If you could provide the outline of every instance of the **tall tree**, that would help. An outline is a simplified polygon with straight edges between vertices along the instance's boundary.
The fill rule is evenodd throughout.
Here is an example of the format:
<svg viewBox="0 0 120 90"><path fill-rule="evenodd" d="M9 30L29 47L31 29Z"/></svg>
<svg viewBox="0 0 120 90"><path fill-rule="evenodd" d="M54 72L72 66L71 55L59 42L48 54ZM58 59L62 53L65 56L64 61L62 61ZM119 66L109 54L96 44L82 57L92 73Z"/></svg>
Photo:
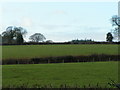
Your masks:
<svg viewBox="0 0 120 90"><path fill-rule="evenodd" d="M119 17L116 15L114 15L111 20L112 22L112 26L114 26L114 30L113 31L114 37L118 39L119 42L120 40L120 17Z"/></svg>
<svg viewBox="0 0 120 90"><path fill-rule="evenodd" d="M113 37L111 33L109 31L107 34L106 41L111 42L113 41Z"/></svg>
<svg viewBox="0 0 120 90"><path fill-rule="evenodd" d="M0 44L2 44L2 35L0 33Z"/></svg>
<svg viewBox="0 0 120 90"><path fill-rule="evenodd" d="M9 27L5 29L7 30L2 33L3 38L3 42L10 44L12 44L14 40L13 39L15 35L13 34L15 33L12 26L9 26Z"/></svg>
<svg viewBox="0 0 120 90"><path fill-rule="evenodd" d="M5 43L12 44L22 44L24 40L23 38L23 34L24 36L27 32L24 28L20 27L10 26L6 29L7 30L2 33L3 39L4 44Z"/></svg>
<svg viewBox="0 0 120 90"><path fill-rule="evenodd" d="M23 37L27 32L24 28L20 27L16 27L14 28L15 32L16 43L18 44L22 44L24 41Z"/></svg>
<svg viewBox="0 0 120 90"><path fill-rule="evenodd" d="M33 41L33 42L37 42L37 43L41 41L42 42L46 39L44 35L40 33L36 33L32 35L31 35L29 39Z"/></svg>

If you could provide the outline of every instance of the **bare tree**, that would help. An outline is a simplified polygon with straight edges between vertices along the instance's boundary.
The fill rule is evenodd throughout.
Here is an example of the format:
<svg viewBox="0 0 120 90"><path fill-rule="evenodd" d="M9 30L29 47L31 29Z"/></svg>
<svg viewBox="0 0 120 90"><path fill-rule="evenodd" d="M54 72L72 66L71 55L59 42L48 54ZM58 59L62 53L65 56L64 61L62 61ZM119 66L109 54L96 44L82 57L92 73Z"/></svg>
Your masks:
<svg viewBox="0 0 120 90"><path fill-rule="evenodd" d="M114 15L111 20L112 22L112 26L114 26L114 30L113 31L114 37L118 39L119 42L120 40L120 17L119 17L116 15Z"/></svg>
<svg viewBox="0 0 120 90"><path fill-rule="evenodd" d="M31 35L29 39L33 41L33 42L37 42L37 43L41 41L42 42L46 39L44 35L40 33L36 33L32 35Z"/></svg>

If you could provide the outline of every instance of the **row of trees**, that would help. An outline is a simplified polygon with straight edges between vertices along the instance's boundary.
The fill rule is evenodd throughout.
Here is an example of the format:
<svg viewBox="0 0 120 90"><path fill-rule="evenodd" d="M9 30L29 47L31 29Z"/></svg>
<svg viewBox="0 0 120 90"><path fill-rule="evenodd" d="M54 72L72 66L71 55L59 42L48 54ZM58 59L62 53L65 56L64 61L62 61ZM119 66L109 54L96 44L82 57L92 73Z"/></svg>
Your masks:
<svg viewBox="0 0 120 90"><path fill-rule="evenodd" d="M2 43L9 44L22 44L26 41L24 41L24 37L27 33L27 30L21 27L11 26L10 26L6 29L7 30L3 32L0 36L1 39L2 37ZM115 15L115 17L114 15L111 19L112 23L112 26L114 26L114 28L113 32L108 32L106 35L106 41L108 42L112 42L114 38L117 38L119 42L120 38L120 17L119 17ZM31 35L29 39L32 41L30 42L35 42L39 43L37 42L42 42L46 39L44 35L40 33L36 33L32 35ZM93 42L91 39L89 40L72 40L71 42L75 43L84 42ZM46 41L49 42L51 42L51 40Z"/></svg>
<svg viewBox="0 0 120 90"><path fill-rule="evenodd" d="M95 40L87 39L83 39L85 40L81 39L81 40L77 39L75 40L70 41L71 44L76 44L89 43L93 43L94 41Z"/></svg>
<svg viewBox="0 0 120 90"><path fill-rule="evenodd" d="M23 27L10 26L6 29L7 30L3 32L0 36L2 39L2 43L7 44L23 44L25 42L24 37L27 33L26 29L22 28ZM31 35L29 39L32 41L30 42L38 42L43 41L47 38L43 37L45 36L40 33L34 33L36 34Z"/></svg>

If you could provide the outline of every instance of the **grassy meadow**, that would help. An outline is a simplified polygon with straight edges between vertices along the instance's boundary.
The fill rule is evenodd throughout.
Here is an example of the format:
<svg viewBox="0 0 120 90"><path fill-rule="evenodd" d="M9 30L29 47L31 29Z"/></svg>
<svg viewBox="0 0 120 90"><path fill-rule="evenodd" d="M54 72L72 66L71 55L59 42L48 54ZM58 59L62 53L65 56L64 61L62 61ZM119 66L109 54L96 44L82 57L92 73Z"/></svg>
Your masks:
<svg viewBox="0 0 120 90"><path fill-rule="evenodd" d="M103 87L109 87L108 82L110 82L110 79L114 80L116 83L118 80L118 62L116 61L107 61L105 62L95 62L69 63L46 64L26 64L6 65L2 65L2 83L3 87L17 87L17 88L21 86L28 87L36 87L47 85L51 85L54 87L58 87L61 85L67 84L67 85L75 87L77 85L81 87L84 87L85 84L87 88L90 83L91 86L95 86L98 84ZM12 59L27 59L37 57L64 56L70 55L74 56L85 55L100 54L117 55L118 53L118 45L114 45L110 44L109 45L105 44L89 44L82 45L84 44L80 45L22 45L6 46L2 46L2 52L3 60Z"/></svg>
<svg viewBox="0 0 120 90"><path fill-rule="evenodd" d="M2 46L2 55L3 53L2 58L5 59L21 59L21 58L25 59L37 57L43 57L58 56L65 56L70 55L74 56L85 55L98 54L102 54L117 55L118 53L118 45L108 44L110 45L98 44L86 44L82 45L22 45L6 46Z"/></svg>
<svg viewBox="0 0 120 90"><path fill-rule="evenodd" d="M62 83L62 85L66 84L72 87L72 86L74 87L77 85L81 87L85 86L84 85L88 86L89 84L92 86L96 86L97 84L103 87L109 87L108 82L110 82L110 79L114 80L116 83L118 79L118 62L88 62L86 63L70 63L52 64L38 64L20 65L3 65L3 73L2 77L3 81L3 87L19 87L23 85L25 85L25 87L33 87L37 85L38 86L50 85L50 84L55 87L59 87Z"/></svg>

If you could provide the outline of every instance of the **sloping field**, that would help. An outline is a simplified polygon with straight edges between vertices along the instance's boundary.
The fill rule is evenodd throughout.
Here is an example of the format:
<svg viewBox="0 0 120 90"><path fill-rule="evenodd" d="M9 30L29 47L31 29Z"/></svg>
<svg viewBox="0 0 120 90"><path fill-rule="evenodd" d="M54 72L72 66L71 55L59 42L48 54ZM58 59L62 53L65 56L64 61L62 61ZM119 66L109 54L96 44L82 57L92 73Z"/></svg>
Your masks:
<svg viewBox="0 0 120 90"><path fill-rule="evenodd" d="M92 86L96 86L97 84L100 86L105 87L105 86L109 87L108 82L110 82L110 79L115 81L116 83L118 80L118 62L89 62L87 63L73 63L49 64L38 64L20 65L3 65L2 77L3 81L3 87L10 87L10 86L15 88L16 87L24 86L25 87L32 87L36 86L36 87L40 85L44 86L45 85L49 86L50 84L55 87L59 87L62 83L62 85L66 84L72 87L74 87L77 85L81 87L84 87L85 84L88 88L89 83Z"/></svg>
<svg viewBox="0 0 120 90"><path fill-rule="evenodd" d="M10 46L2 46L3 53L2 51L3 60L4 59L18 59L22 58L22 59L38 57L43 57L58 56L65 56L70 55L75 56L84 55L99 54L104 54L117 55L118 53L118 45L110 45L92 44L94 45L90 44L91 45L86 44L84 45L26 45Z"/></svg>

